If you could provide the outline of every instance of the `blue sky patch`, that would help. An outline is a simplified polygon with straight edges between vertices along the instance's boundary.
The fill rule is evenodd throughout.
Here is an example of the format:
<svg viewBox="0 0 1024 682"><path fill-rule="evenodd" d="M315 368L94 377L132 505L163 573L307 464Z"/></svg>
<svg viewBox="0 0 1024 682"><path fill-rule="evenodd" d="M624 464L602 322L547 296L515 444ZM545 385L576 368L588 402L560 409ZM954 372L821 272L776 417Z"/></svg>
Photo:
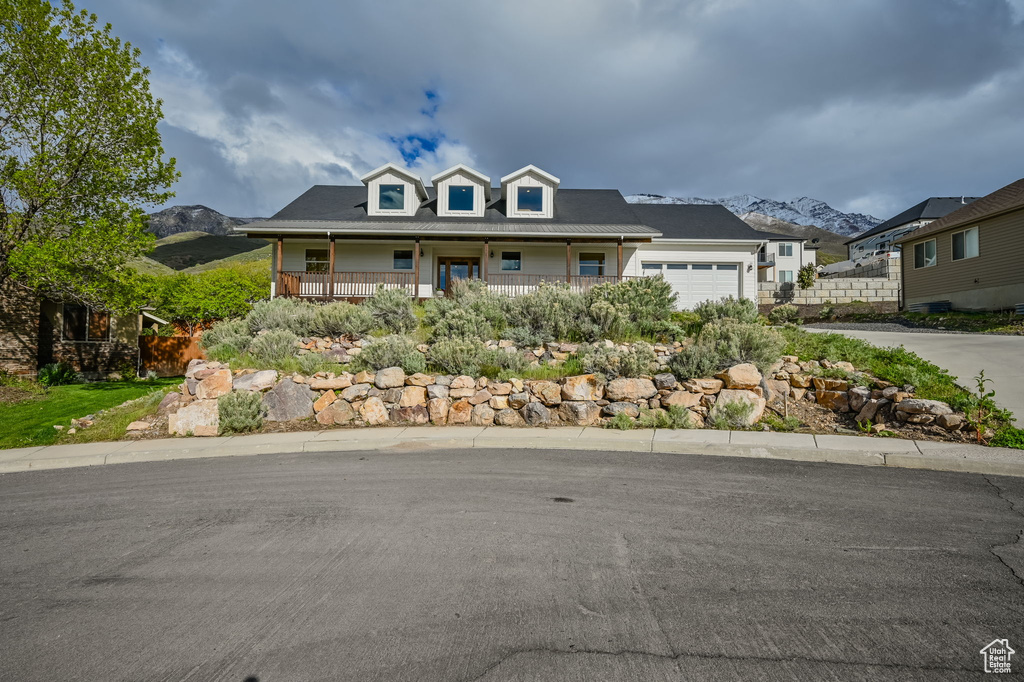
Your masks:
<svg viewBox="0 0 1024 682"><path fill-rule="evenodd" d="M401 137L389 136L390 142L395 145L405 163L411 167L425 153L429 154L436 152L437 148L446 138L445 134L441 132L434 133L412 134Z"/></svg>

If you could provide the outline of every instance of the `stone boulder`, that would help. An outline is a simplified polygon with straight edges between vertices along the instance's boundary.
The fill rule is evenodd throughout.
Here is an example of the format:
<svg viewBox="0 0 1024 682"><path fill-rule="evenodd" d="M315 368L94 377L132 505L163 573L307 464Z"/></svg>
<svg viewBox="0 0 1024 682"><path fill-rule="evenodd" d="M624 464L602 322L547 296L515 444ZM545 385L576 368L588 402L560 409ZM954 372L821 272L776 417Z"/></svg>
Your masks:
<svg viewBox="0 0 1024 682"><path fill-rule="evenodd" d="M219 412L217 400L197 400L181 408L176 413L168 415L168 430L171 435L201 435L205 434L216 435L219 424Z"/></svg>
<svg viewBox="0 0 1024 682"><path fill-rule="evenodd" d="M566 377L561 388L561 399L568 401L595 401L601 399L604 391L604 383L603 379L594 374Z"/></svg>
<svg viewBox="0 0 1024 682"><path fill-rule="evenodd" d="M445 399L449 397L450 390L448 386L439 384L431 384L426 387L428 398L432 400L437 399Z"/></svg>
<svg viewBox="0 0 1024 682"><path fill-rule="evenodd" d="M549 381L530 381L526 383L529 391L542 402L545 406L556 406L561 403L561 388L555 382Z"/></svg>
<svg viewBox="0 0 1024 682"><path fill-rule="evenodd" d="M375 376L373 372L363 371L359 371L355 376L353 380L353 384L373 384L375 380Z"/></svg>
<svg viewBox="0 0 1024 682"><path fill-rule="evenodd" d="M603 407L602 413L607 416L613 417L620 413L624 413L628 416L634 418L638 417L640 412L639 408L635 403L625 402L614 402Z"/></svg>
<svg viewBox="0 0 1024 682"><path fill-rule="evenodd" d="M427 391L425 387L417 385L410 385L401 389L401 396L398 402L399 408L413 407L426 405L427 401Z"/></svg>
<svg viewBox="0 0 1024 682"><path fill-rule="evenodd" d="M507 409L509 406L509 400L507 395L495 395L497 396L492 396L488 402L492 409L497 410Z"/></svg>
<svg viewBox="0 0 1024 682"><path fill-rule="evenodd" d="M201 379L196 387L195 394L198 400L212 400L231 392L233 383L232 378L232 372L228 369L218 369L213 371L204 378Z"/></svg>
<svg viewBox="0 0 1024 682"><path fill-rule="evenodd" d="M936 423L940 426L950 431L955 431L960 429L964 423L964 419L956 414L943 414L936 417Z"/></svg>
<svg viewBox="0 0 1024 682"><path fill-rule="evenodd" d="M812 381L813 381L815 391L840 391L844 392L848 390L848 382L845 380L833 378L821 377L813 377Z"/></svg>
<svg viewBox="0 0 1024 682"><path fill-rule="evenodd" d="M316 415L317 422L325 426L346 424L354 420L357 415L350 403L341 400L337 400Z"/></svg>
<svg viewBox="0 0 1024 682"><path fill-rule="evenodd" d="M789 378L790 383L794 388L808 389L812 384L812 380L810 376L799 374L791 374Z"/></svg>
<svg viewBox="0 0 1024 682"><path fill-rule="evenodd" d="M726 389L750 389L757 388L761 385L762 376L755 365L748 363L743 363L731 367L716 375L716 377L722 380Z"/></svg>
<svg viewBox="0 0 1024 682"><path fill-rule="evenodd" d="M466 399L455 401L451 406L448 415L448 424L465 424L469 423L473 407Z"/></svg>
<svg viewBox="0 0 1024 682"><path fill-rule="evenodd" d="M474 406L486 403L492 398L492 394L485 388L482 388L468 398L469 402Z"/></svg>
<svg viewBox="0 0 1024 682"><path fill-rule="evenodd" d="M653 376L653 383L658 390L670 390L674 388L676 384L676 379L674 375L670 373L663 373Z"/></svg>
<svg viewBox="0 0 1024 682"><path fill-rule="evenodd" d="M466 375L461 375L456 377L451 381L450 388L453 389L476 389L476 382L474 378Z"/></svg>
<svg viewBox="0 0 1024 682"><path fill-rule="evenodd" d="M425 387L434 384L435 382L434 378L429 375L421 373L416 373L405 378L406 385Z"/></svg>
<svg viewBox="0 0 1024 682"><path fill-rule="evenodd" d="M314 412L319 413L331 405L337 398L335 392L331 390L326 392L315 401L313 405Z"/></svg>
<svg viewBox="0 0 1024 682"><path fill-rule="evenodd" d="M164 396L159 405L157 410L158 414L164 414L176 412L180 403L181 397L180 393L172 392Z"/></svg>
<svg viewBox="0 0 1024 682"><path fill-rule="evenodd" d="M766 397L769 399L782 399L790 395L791 391L791 386L788 380L770 379L766 379L765 384L768 390L768 394Z"/></svg>
<svg viewBox="0 0 1024 682"><path fill-rule="evenodd" d="M267 411L266 421L281 422L310 417L314 415L313 404L315 395L308 385L296 383L290 379L284 379L274 388L263 395L263 404Z"/></svg>
<svg viewBox="0 0 1024 682"><path fill-rule="evenodd" d="M848 390L849 407L851 411L858 412L861 410L871 397L871 390L865 387L860 386L856 386Z"/></svg>
<svg viewBox="0 0 1024 682"><path fill-rule="evenodd" d="M519 393L514 393L509 396L509 407L513 409L520 409L530 402L530 397L528 393L524 392L517 392Z"/></svg>
<svg viewBox="0 0 1024 682"><path fill-rule="evenodd" d="M351 402L366 397L372 385L365 383L359 383L344 389L341 393L341 399Z"/></svg>
<svg viewBox="0 0 1024 682"><path fill-rule="evenodd" d="M450 404L449 400L445 398L433 398L428 401L427 405L428 415L431 423L438 425L443 425L447 424Z"/></svg>
<svg viewBox="0 0 1024 682"><path fill-rule="evenodd" d="M593 401L563 401L559 407L559 415L563 423L570 425L574 425L585 426L597 423L600 417L601 408Z"/></svg>
<svg viewBox="0 0 1024 682"><path fill-rule="evenodd" d="M739 389L723 389L718 395L716 400L708 416L713 419L724 415L727 405L736 402L745 402L753 406L742 425L751 426L757 422L763 414L766 404L765 399L750 391Z"/></svg>
<svg viewBox="0 0 1024 682"><path fill-rule="evenodd" d="M482 403L474 406L471 411L470 424L477 426L488 426L493 424L495 415L494 411L487 403Z"/></svg>
<svg viewBox="0 0 1024 682"><path fill-rule="evenodd" d="M542 426L550 424L551 420L551 411L540 402L530 402L521 409L521 414L526 423L531 426Z"/></svg>
<svg viewBox="0 0 1024 682"><path fill-rule="evenodd" d="M511 383L503 382L493 382L488 384L488 391L495 396L506 396L511 394L513 388Z"/></svg>
<svg viewBox="0 0 1024 682"><path fill-rule="evenodd" d="M502 426L511 426L516 427L525 426L525 421L516 409L507 408L496 412L494 416L494 424Z"/></svg>
<svg viewBox="0 0 1024 682"><path fill-rule="evenodd" d="M429 422L429 413L426 405L417 405L395 408L390 411L390 421L397 423L426 424Z"/></svg>
<svg viewBox="0 0 1024 682"><path fill-rule="evenodd" d="M336 391L345 389L351 387L353 384L351 375L346 372L341 375L333 378L314 378L310 380L309 384L312 389L320 391L325 390L332 390Z"/></svg>
<svg viewBox="0 0 1024 682"><path fill-rule="evenodd" d="M688 379L682 383L683 387L693 393L701 393L709 395L716 394L724 387L724 383L721 379L713 378L695 378Z"/></svg>
<svg viewBox="0 0 1024 682"><path fill-rule="evenodd" d="M817 390L816 395L818 404L832 411L842 413L849 412L851 409L846 391L821 390Z"/></svg>
<svg viewBox="0 0 1024 682"><path fill-rule="evenodd" d="M876 399L868 399L862 406L854 419L858 422L874 421L879 410L883 402L887 403L888 401Z"/></svg>
<svg viewBox="0 0 1024 682"><path fill-rule="evenodd" d="M389 367L378 371L375 376L374 385L381 390L405 386L405 375L404 370L400 367Z"/></svg>
<svg viewBox="0 0 1024 682"><path fill-rule="evenodd" d="M695 407L699 405L704 394L702 393L692 393L688 391L675 391L662 398L660 402L662 407L677 406L685 408Z"/></svg>
<svg viewBox="0 0 1024 682"><path fill-rule="evenodd" d="M386 424L389 420L389 413L382 400L377 397L370 397L362 403L359 409L360 416L369 425L379 425Z"/></svg>
<svg viewBox="0 0 1024 682"><path fill-rule="evenodd" d="M628 378L617 378L610 382L605 389L606 397L612 401L626 401L635 402L642 399L648 399L657 395L658 390L650 379Z"/></svg>
<svg viewBox="0 0 1024 682"><path fill-rule="evenodd" d="M899 402L896 408L898 412L913 414L948 415L954 412L946 403L939 401L914 398L905 398Z"/></svg>
<svg viewBox="0 0 1024 682"><path fill-rule="evenodd" d="M278 378L278 372L274 370L264 370L249 374L238 376L233 379L233 390L238 391L246 390L253 392L268 390L274 386Z"/></svg>

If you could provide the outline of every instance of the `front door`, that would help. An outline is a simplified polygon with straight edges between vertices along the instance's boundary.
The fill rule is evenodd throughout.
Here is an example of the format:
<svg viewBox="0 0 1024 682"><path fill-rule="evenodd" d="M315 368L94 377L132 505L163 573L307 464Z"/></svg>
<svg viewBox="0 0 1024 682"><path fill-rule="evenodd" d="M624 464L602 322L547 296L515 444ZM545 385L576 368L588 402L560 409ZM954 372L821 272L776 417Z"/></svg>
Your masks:
<svg viewBox="0 0 1024 682"><path fill-rule="evenodd" d="M457 257L437 257L437 289L442 292L446 292L453 281L457 279L480 278L479 263L479 258Z"/></svg>

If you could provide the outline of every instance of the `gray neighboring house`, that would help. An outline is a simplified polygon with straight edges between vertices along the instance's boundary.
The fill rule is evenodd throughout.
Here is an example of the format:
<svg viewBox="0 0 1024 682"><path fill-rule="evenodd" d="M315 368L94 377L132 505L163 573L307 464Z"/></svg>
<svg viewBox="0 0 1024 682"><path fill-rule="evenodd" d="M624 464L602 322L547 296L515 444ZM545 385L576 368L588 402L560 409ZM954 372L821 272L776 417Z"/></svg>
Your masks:
<svg viewBox="0 0 1024 682"><path fill-rule="evenodd" d="M938 220L972 202L977 200L977 197L931 197L885 221L874 228L847 241L849 259L856 261L870 256L878 251L890 251L900 238L933 221Z"/></svg>

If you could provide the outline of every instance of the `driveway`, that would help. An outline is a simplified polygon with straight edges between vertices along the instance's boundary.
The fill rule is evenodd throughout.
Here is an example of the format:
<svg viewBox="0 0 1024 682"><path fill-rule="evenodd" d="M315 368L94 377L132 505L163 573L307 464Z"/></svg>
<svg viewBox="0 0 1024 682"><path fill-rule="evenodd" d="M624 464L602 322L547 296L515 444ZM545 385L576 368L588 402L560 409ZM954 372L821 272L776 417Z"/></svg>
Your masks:
<svg viewBox="0 0 1024 682"><path fill-rule="evenodd" d="M887 347L902 346L948 371L957 378L960 385L971 390L975 389L974 377L984 370L987 379L993 379L988 389L996 391L996 400L999 405L1014 412L1017 427L1024 427L1024 336L981 334L926 333L869 331L807 327L808 331L826 331L862 339L878 346Z"/></svg>
<svg viewBox="0 0 1024 682"><path fill-rule="evenodd" d="M132 680L302 682L316 680L804 680L948 680L981 677L981 647L1001 637L1019 651L1024 597L1024 552L1017 542L1024 506L1024 480L940 472L651 453L452 449L429 451L345 452L189 460L0 475L0 679L24 682L60 680Z"/></svg>

